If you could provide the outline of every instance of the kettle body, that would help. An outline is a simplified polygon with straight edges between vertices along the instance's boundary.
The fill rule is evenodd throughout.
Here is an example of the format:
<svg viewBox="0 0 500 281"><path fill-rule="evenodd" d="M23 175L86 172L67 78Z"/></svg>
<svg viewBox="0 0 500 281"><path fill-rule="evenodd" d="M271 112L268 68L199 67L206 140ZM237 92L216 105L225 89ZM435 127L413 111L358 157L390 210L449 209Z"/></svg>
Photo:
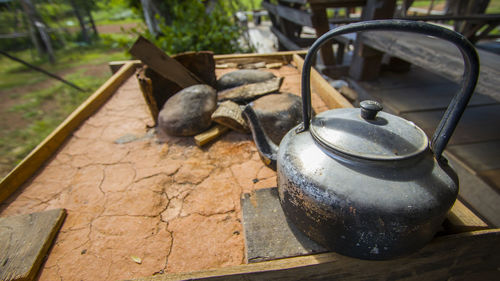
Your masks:
<svg viewBox="0 0 500 281"><path fill-rule="evenodd" d="M290 130L280 144L277 159L277 178L280 202L287 219L313 240L333 251L349 256L366 259L388 259L411 253L429 242L440 227L448 211L452 206L458 194L458 180L456 175L447 164L438 162L430 150L426 150L410 159L383 162L361 159L333 153L326 151L307 133L300 133Z"/></svg>
<svg viewBox="0 0 500 281"><path fill-rule="evenodd" d="M379 20L351 24L331 30L314 42L305 58L302 73L303 122L287 133L278 146L270 141L263 131L250 105L244 111L261 157L268 166L276 168L280 203L288 220L311 239L331 250L349 256L366 259L388 259L408 254L422 247L434 237L456 199L458 192L458 178L442 154L475 88L479 71L479 60L473 45L460 34L431 24L401 20ZM402 118L383 112L380 104L372 101L364 101L360 103L361 108L332 109L312 117L310 85L310 70L316 53L324 43L335 36L347 33L373 30L388 30L412 32L437 37L455 44L462 54L464 61L464 73L460 89L452 99L430 142L424 132L413 123Z"/></svg>

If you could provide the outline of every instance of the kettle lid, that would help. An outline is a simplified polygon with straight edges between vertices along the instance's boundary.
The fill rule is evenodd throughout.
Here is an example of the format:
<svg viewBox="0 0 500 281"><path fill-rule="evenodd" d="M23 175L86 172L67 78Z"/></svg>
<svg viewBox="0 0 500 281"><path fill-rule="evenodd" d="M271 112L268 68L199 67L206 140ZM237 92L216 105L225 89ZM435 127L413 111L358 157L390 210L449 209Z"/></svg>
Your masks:
<svg viewBox="0 0 500 281"><path fill-rule="evenodd" d="M425 133L412 122L388 113L381 111L382 107L378 102L372 101L364 101L360 103L360 108L353 109L349 108L331 110L323 112L313 117L311 121L310 129L313 136L324 148L335 153L341 153L360 158L374 160L397 160L410 158L421 153L427 149L428 145L428 139Z"/></svg>

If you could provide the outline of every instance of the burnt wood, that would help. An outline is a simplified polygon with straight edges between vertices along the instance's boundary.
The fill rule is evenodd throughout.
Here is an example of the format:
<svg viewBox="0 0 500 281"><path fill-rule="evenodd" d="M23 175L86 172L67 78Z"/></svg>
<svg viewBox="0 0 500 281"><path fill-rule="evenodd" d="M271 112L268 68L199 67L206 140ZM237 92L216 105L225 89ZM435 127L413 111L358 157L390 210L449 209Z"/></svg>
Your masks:
<svg viewBox="0 0 500 281"><path fill-rule="evenodd" d="M159 74L165 78L175 83L182 88L184 88L198 84L204 84L203 80L198 77L176 60L170 57L164 52L142 36L140 36L129 51L133 56L140 60L145 64L149 66Z"/></svg>
<svg viewBox="0 0 500 281"><path fill-rule="evenodd" d="M211 86L215 88L216 86L215 63L214 56L213 52L209 51L200 51L198 52L188 52L177 54L171 57L179 62L190 71L202 80L206 84Z"/></svg>

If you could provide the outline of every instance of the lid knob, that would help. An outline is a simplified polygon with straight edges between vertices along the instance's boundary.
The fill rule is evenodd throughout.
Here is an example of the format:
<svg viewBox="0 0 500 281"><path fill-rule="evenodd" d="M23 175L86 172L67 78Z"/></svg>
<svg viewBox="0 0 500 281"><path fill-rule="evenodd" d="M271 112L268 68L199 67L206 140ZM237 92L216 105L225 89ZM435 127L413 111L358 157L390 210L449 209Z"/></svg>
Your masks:
<svg viewBox="0 0 500 281"><path fill-rule="evenodd" d="M370 100L365 100L361 102L360 101L361 113L361 117L365 119L366 120L374 120L376 117L377 113L383 109L382 105L376 101Z"/></svg>

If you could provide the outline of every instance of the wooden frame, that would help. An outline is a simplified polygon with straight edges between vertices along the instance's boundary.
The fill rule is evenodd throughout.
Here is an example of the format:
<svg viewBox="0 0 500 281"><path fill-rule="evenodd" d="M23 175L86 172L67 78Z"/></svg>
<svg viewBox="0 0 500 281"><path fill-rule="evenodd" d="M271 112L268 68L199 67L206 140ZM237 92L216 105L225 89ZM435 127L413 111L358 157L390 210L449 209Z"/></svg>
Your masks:
<svg viewBox="0 0 500 281"><path fill-rule="evenodd" d="M137 65L135 62L126 62L120 69L83 103L74 111L48 136L6 176L0 181L0 203L7 199L13 193L35 173L65 141L70 134L80 126L80 124L94 113L108 100L122 83L133 74Z"/></svg>
<svg viewBox="0 0 500 281"><path fill-rule="evenodd" d="M187 279L202 280L298 280L331 279L340 278L344 280L375 279L398 279L421 280L426 278L439 279L446 279L450 277L458 277L466 279L485 279L497 276L500 258L500 229L488 229L487 225L457 200L444 226L444 233L418 252L406 257L387 261L370 261L355 259L331 253L304 256L195 272L159 275L137 279L140 280L183 280ZM33 175L60 146L74 130L108 100L122 83L133 74L140 62L136 61L128 61L100 88L79 107L12 171L0 184L0 200L4 200ZM295 52L282 52L264 55L254 54L230 55L221 55L215 57L217 63L234 62L246 63L259 61L272 62L279 61L295 64L301 72L304 60ZM353 106L313 69L311 73L311 84L314 90L330 108Z"/></svg>

